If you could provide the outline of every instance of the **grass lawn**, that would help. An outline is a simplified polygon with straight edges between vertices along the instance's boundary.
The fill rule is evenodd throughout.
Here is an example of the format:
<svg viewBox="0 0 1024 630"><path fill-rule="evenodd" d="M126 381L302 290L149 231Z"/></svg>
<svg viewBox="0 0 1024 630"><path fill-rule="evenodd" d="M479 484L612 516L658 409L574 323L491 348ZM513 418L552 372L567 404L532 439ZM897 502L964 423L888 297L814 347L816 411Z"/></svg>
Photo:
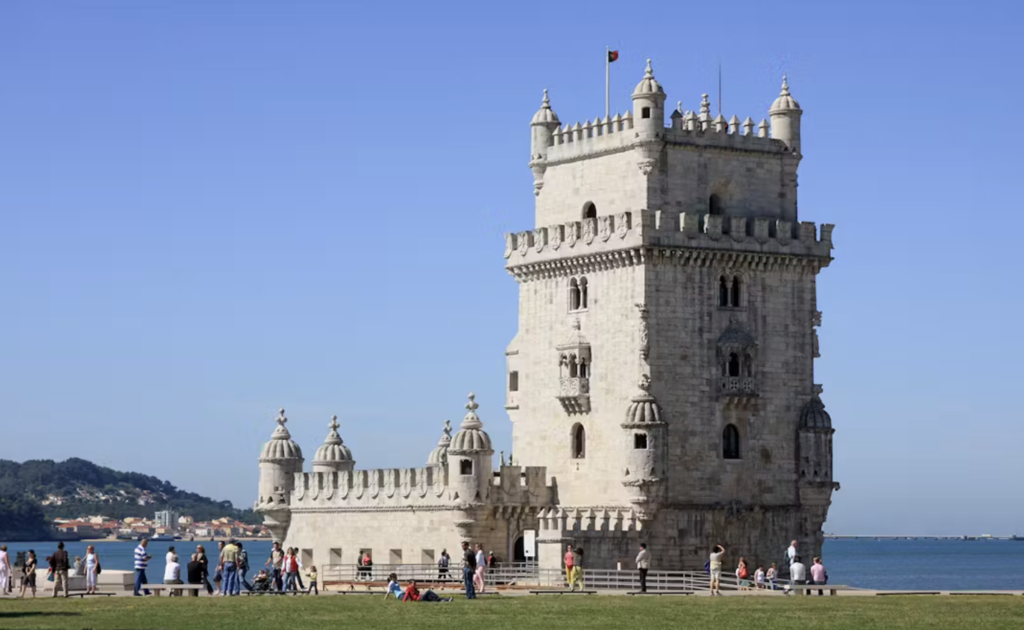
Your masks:
<svg viewBox="0 0 1024 630"><path fill-rule="evenodd" d="M291 598L147 598L0 600L0 629L42 628L143 629L147 628L274 629L354 628L361 630L443 629L546 630L574 627L590 630L633 630L697 628L749 628L758 630L833 629L910 629L979 628L987 630L1024 628L1024 596L907 596L822 598L696 597L552 596L496 597L471 601L457 598L453 603L402 603L368 595Z"/></svg>

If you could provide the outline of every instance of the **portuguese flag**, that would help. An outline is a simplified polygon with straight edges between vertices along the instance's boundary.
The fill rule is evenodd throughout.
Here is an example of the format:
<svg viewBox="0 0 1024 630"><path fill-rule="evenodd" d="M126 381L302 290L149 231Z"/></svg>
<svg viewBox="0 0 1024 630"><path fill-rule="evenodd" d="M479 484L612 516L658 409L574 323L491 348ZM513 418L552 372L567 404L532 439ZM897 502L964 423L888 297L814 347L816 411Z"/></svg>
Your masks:
<svg viewBox="0 0 1024 630"><path fill-rule="evenodd" d="M607 56L608 54L608 58L607 60L609 63L614 62L618 59L619 55L618 51L608 51Z"/></svg>

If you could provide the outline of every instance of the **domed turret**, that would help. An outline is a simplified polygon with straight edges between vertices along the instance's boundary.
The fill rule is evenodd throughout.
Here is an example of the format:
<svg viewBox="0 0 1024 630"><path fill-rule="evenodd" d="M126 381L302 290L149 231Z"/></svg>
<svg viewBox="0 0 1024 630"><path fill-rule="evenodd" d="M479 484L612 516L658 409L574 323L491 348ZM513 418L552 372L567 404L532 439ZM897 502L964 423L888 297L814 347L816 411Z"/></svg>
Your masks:
<svg viewBox="0 0 1024 630"><path fill-rule="evenodd" d="M662 86L654 77L650 59L648 59L644 77L637 86L632 96L634 113L634 127L639 143L636 147L638 167L645 176L651 173L661 152L664 129L664 103L666 96Z"/></svg>
<svg viewBox="0 0 1024 630"><path fill-rule="evenodd" d="M650 378L645 373L637 384L640 391L632 398L621 427L626 431L627 436L623 443L626 449L626 466L622 483L627 490L630 502L641 519L650 519L660 502L665 474L665 423L662 419L661 410L654 397L649 392Z"/></svg>
<svg viewBox="0 0 1024 630"><path fill-rule="evenodd" d="M797 101L791 96L786 76L784 74L780 94L771 106L769 113L771 120L772 137L783 141L793 153L800 154L800 123L802 111Z"/></svg>
<svg viewBox="0 0 1024 630"><path fill-rule="evenodd" d="M832 430L831 418L819 396L816 393L809 402L804 407L801 412L801 429L817 429Z"/></svg>
<svg viewBox="0 0 1024 630"><path fill-rule="evenodd" d="M451 422L446 420L441 438L439 439L435 448L430 452L427 462L427 466L443 466L447 464L447 456L450 445L452 441L451 428Z"/></svg>
<svg viewBox="0 0 1024 630"><path fill-rule="evenodd" d="M545 88L541 106L531 121L531 150L530 167L534 174L535 195L539 195L540 191L543 186L543 177L546 170L546 160L549 148L553 142L553 133L561 126L557 115L551 108L547 90Z"/></svg>
<svg viewBox="0 0 1024 630"><path fill-rule="evenodd" d="M259 459L260 476L259 493L255 508L264 515L264 524L272 533L274 540L283 540L290 518L290 493L294 490L295 474L302 472L303 460L301 449L292 439L286 427L287 419L284 409L280 409L276 427L269 440L265 445Z"/></svg>
<svg viewBox="0 0 1024 630"><path fill-rule="evenodd" d="M339 427L336 416L332 416L329 426L330 430L323 443L318 449L313 460L313 473L325 473L347 471L351 471L355 465L350 448L346 447L337 431Z"/></svg>
<svg viewBox="0 0 1024 630"><path fill-rule="evenodd" d="M288 420L283 409L279 409L279 417L275 420L278 424L271 436L270 440L265 444L259 462L277 463L290 462L297 460L301 463L303 459L301 449L297 443L292 440L290 434L285 426Z"/></svg>
<svg viewBox="0 0 1024 630"><path fill-rule="evenodd" d="M476 413L479 406L475 401L475 394L469 393L466 407L468 411L458 431L453 437L447 452L450 482L459 499L466 503L476 503L487 499L490 489L492 447L490 437L483 429L483 425Z"/></svg>
<svg viewBox="0 0 1024 630"><path fill-rule="evenodd" d="M818 484L825 483L831 484L832 476L832 437L834 433L831 420L820 397L820 386L815 386L815 392L800 412L799 439L799 478L802 483Z"/></svg>

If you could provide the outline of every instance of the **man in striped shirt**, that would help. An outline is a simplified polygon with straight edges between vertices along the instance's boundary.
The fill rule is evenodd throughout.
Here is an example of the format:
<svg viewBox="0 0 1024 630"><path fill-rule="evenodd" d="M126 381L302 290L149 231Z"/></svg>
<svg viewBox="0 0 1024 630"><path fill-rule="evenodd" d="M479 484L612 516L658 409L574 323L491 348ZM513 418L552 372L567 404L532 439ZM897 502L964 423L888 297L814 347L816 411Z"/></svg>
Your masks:
<svg viewBox="0 0 1024 630"><path fill-rule="evenodd" d="M134 565L135 573L134 596L140 596L140 589L143 584L149 584L146 575L146 570L148 563L152 556L147 554L146 549L148 545L148 539L142 538L139 545L135 548L134 555ZM145 595L150 595L150 590L144 590Z"/></svg>

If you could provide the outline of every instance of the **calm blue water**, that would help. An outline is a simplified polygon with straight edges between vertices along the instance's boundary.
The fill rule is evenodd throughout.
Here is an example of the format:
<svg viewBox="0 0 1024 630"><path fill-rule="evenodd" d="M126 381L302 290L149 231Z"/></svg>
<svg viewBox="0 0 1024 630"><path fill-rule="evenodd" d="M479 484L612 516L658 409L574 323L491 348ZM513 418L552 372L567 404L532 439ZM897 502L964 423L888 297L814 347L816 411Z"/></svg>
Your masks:
<svg viewBox="0 0 1024 630"><path fill-rule="evenodd" d="M1024 590L1024 542L1011 541L907 540L826 540L823 552L823 560L832 583L868 588L907 590ZM105 569L132 570L134 542L103 542L95 544ZM249 554L251 567L258 569L269 555L271 543L246 541L243 545ZM34 548L41 561L56 549L56 542L8 543L13 562L16 551ZM185 542L175 540L174 545L181 560L185 562L198 544L203 544L211 560L216 558L216 543L208 541ZM162 575L165 555L172 542L152 542L148 548L152 556L151 569ZM83 556L87 543L71 542L65 545L71 556Z"/></svg>

